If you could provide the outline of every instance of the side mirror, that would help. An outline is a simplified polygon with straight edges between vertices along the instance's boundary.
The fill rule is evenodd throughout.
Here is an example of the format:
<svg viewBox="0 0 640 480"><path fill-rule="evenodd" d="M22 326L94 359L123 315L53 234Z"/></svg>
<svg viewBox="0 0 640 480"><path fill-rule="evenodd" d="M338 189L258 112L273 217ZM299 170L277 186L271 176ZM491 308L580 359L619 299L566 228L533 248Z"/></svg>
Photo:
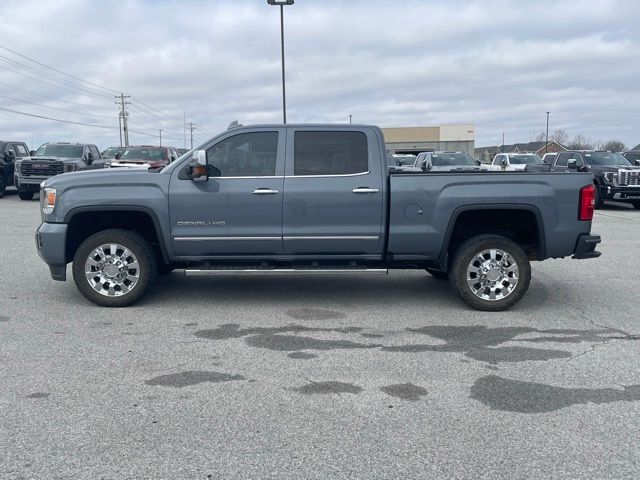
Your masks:
<svg viewBox="0 0 640 480"><path fill-rule="evenodd" d="M569 159L567 165L568 169L577 170L577 163L576 159Z"/></svg>
<svg viewBox="0 0 640 480"><path fill-rule="evenodd" d="M35 154L35 150L30 150L29 152L30 156L36 155Z"/></svg>
<svg viewBox="0 0 640 480"><path fill-rule="evenodd" d="M506 158L503 158L500 163L501 167L504 169L506 169L508 166L508 162Z"/></svg>
<svg viewBox="0 0 640 480"><path fill-rule="evenodd" d="M590 171L591 167L590 165L586 165L578 164L577 169L577 171L582 172L586 172Z"/></svg>
<svg viewBox="0 0 640 480"><path fill-rule="evenodd" d="M192 181L197 182L202 182L207 181L209 177L205 150L195 150L192 155L192 160L189 165L188 172L189 177Z"/></svg>
<svg viewBox="0 0 640 480"><path fill-rule="evenodd" d="M93 162L94 158L92 153L90 152L88 152L86 157L86 161L88 165L91 165Z"/></svg>
<svg viewBox="0 0 640 480"><path fill-rule="evenodd" d="M176 160L176 156L173 154L171 154L170 158L170 162L174 162L172 161Z"/></svg>
<svg viewBox="0 0 640 480"><path fill-rule="evenodd" d="M117 152L114 156L114 159L117 160L121 158L122 154L121 152Z"/></svg>
<svg viewBox="0 0 640 480"><path fill-rule="evenodd" d="M635 165L636 165L640 166L640 159L636 159L635 161Z"/></svg>
<svg viewBox="0 0 640 480"><path fill-rule="evenodd" d="M10 150L9 149L6 153L6 154L9 159L15 159L16 157L16 155L14 151Z"/></svg>

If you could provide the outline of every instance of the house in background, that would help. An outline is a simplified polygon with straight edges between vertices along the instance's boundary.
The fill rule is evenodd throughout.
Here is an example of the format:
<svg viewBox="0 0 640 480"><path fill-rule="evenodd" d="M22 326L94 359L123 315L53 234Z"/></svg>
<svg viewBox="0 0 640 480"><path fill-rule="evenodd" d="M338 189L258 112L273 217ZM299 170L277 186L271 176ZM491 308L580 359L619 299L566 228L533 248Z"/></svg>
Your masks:
<svg viewBox="0 0 640 480"><path fill-rule="evenodd" d="M533 141L531 142L497 146L479 147L474 149L475 158L483 163L491 163L496 154L501 153L536 153L541 157L546 153L555 153L567 150L565 146L553 141L548 142L550 143Z"/></svg>

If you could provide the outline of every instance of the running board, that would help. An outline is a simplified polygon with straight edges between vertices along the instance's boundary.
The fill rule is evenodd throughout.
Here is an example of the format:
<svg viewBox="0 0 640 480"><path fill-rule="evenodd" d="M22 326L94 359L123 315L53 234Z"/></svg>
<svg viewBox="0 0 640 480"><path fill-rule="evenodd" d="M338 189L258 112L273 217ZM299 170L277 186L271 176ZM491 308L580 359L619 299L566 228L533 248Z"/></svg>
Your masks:
<svg viewBox="0 0 640 480"><path fill-rule="evenodd" d="M209 269L185 269L185 275L190 276L209 276L242 275L260 275L283 274L308 274L323 275L354 274L384 275L388 274L388 269L380 268L329 268L325 269L321 268L213 268Z"/></svg>

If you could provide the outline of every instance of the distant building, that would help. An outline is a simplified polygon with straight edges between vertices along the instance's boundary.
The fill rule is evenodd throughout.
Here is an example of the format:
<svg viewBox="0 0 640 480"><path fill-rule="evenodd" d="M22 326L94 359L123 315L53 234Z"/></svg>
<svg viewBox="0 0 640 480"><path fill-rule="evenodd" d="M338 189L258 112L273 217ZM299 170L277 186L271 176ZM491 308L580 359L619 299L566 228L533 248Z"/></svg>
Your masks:
<svg viewBox="0 0 640 480"><path fill-rule="evenodd" d="M474 149L475 158L483 163L491 163L496 154L501 153L535 153L542 157L546 153L554 153L567 150L568 148L554 141L550 141L547 146L545 141L540 142L534 141L536 142L520 143L498 146L479 147Z"/></svg>
<svg viewBox="0 0 640 480"><path fill-rule="evenodd" d="M460 124L456 125L444 125L432 127L412 127L382 128L388 153L416 153L430 151L459 151L473 155L475 139L475 126L471 124Z"/></svg>

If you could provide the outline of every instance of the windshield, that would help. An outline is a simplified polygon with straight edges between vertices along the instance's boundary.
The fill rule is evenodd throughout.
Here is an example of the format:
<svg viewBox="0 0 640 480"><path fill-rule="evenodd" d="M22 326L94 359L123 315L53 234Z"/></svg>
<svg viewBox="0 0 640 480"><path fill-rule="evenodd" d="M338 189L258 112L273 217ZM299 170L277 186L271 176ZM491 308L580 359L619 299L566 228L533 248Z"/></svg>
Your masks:
<svg viewBox="0 0 640 480"><path fill-rule="evenodd" d="M476 161L469 155L465 153L434 153L431 157L433 167L456 166L477 166Z"/></svg>
<svg viewBox="0 0 640 480"><path fill-rule="evenodd" d="M114 159L116 154L120 152L124 151L124 148L114 147L108 147L102 154L102 158L105 159Z"/></svg>
<svg viewBox="0 0 640 480"><path fill-rule="evenodd" d="M150 161L165 160L164 149L159 148L147 147L135 147L133 148L129 148L125 150L120 159L121 160L129 160Z"/></svg>
<svg viewBox="0 0 640 480"><path fill-rule="evenodd" d="M640 159L640 152L627 152L624 156L629 162L633 163Z"/></svg>
<svg viewBox="0 0 640 480"><path fill-rule="evenodd" d="M83 147L78 145L45 144L38 148L34 156L52 156L57 157L78 158L82 157L83 153Z"/></svg>
<svg viewBox="0 0 640 480"><path fill-rule="evenodd" d="M610 165L621 165L625 166L632 165L622 155L617 153L603 152L593 152L584 154L585 160L587 164L596 165L601 165L605 166Z"/></svg>
<svg viewBox="0 0 640 480"><path fill-rule="evenodd" d="M513 155L509 156L511 165L534 164L539 164L543 163L541 158L536 154L529 154L527 155Z"/></svg>

